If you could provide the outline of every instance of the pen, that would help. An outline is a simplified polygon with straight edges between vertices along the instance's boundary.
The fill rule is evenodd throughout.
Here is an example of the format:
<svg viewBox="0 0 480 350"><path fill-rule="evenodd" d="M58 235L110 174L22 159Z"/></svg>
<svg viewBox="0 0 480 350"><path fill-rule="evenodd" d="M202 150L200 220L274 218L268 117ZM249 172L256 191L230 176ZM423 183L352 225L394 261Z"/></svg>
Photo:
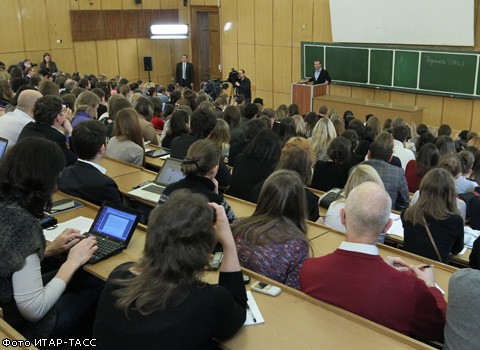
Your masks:
<svg viewBox="0 0 480 350"><path fill-rule="evenodd" d="M252 311L248 305L247 303L247 311L251 316L255 324L256 322L257 324L257 321Z"/></svg>
<svg viewBox="0 0 480 350"><path fill-rule="evenodd" d="M433 266L431 265L422 265L424 266L420 266L419 269L431 268Z"/></svg>

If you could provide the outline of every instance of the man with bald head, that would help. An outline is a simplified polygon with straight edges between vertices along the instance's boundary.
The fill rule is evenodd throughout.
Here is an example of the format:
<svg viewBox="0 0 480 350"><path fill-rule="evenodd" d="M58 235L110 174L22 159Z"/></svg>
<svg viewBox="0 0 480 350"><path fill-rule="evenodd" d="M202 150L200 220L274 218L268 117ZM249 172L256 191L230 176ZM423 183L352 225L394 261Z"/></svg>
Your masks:
<svg viewBox="0 0 480 350"><path fill-rule="evenodd" d="M423 340L431 340L442 341L445 322L446 304L441 292L435 287L433 268L425 268L409 265L399 258L387 257L385 262L380 256L376 244L379 234L388 230L392 222L390 218L391 199L387 192L376 183L368 182L355 187L347 197L345 209L341 209L341 222L346 226L345 240L336 251L323 257L306 259L300 273L300 286L302 291L316 298L332 304L399 332Z"/></svg>
<svg viewBox="0 0 480 350"><path fill-rule="evenodd" d="M34 121L33 115L33 111L35 103L42 95L38 90L28 89L23 91L22 91L18 97L17 106L15 110L6 114L0 118L0 136L8 140L8 145L7 149L11 148L12 146L16 144L20 133L26 124Z"/></svg>

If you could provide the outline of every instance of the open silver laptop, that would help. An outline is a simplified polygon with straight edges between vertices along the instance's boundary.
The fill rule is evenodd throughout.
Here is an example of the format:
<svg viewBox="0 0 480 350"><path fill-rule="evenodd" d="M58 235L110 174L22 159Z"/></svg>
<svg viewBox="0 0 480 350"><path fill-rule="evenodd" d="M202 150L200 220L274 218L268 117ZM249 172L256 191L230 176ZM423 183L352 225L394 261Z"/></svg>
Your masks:
<svg viewBox="0 0 480 350"><path fill-rule="evenodd" d="M130 194L151 202L157 203L166 186L172 183L174 183L184 178L185 177L181 169L182 162L183 161L171 158L167 158L165 162L154 181L139 185L140 187L134 189L128 192Z"/></svg>
<svg viewBox="0 0 480 350"><path fill-rule="evenodd" d="M0 159L2 159L6 151L8 144L8 140L4 138L0 137Z"/></svg>

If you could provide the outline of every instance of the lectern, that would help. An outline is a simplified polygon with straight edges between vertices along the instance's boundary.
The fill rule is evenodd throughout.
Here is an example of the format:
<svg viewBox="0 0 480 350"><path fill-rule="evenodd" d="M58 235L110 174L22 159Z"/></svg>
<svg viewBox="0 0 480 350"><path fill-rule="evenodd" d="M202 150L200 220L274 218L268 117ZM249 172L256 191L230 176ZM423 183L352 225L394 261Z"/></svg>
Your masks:
<svg viewBox="0 0 480 350"><path fill-rule="evenodd" d="M326 95L327 88L327 84L311 85L300 84L296 83L292 83L291 88L291 103L299 105L299 111L302 115L307 113L313 110L313 98L319 96Z"/></svg>

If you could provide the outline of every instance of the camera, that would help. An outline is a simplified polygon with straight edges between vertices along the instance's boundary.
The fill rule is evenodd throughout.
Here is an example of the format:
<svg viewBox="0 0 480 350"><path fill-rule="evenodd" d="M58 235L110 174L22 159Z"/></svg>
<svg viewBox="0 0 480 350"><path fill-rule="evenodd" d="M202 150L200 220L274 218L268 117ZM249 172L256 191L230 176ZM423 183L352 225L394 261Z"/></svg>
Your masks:
<svg viewBox="0 0 480 350"><path fill-rule="evenodd" d="M218 80L210 80L205 84L204 91L206 93L214 100L221 94L223 90L228 89L228 84L225 82Z"/></svg>
<svg viewBox="0 0 480 350"><path fill-rule="evenodd" d="M39 65L36 63L31 63L31 67L35 67Z"/></svg>
<svg viewBox="0 0 480 350"><path fill-rule="evenodd" d="M239 77L239 73L233 68L231 68L231 72L230 70L227 80L227 81L233 85L238 81L240 80Z"/></svg>

